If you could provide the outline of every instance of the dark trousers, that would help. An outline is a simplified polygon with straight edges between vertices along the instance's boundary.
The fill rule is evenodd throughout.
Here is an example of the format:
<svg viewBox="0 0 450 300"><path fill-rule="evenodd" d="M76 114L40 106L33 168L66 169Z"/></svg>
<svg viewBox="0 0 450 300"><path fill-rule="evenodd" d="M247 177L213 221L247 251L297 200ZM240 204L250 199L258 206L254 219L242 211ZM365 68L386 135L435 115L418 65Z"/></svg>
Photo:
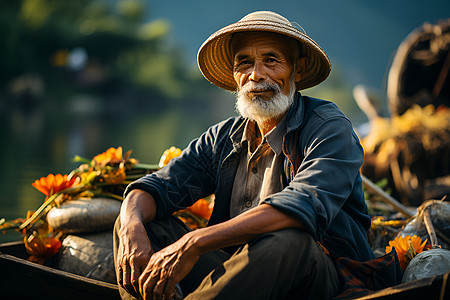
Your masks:
<svg viewBox="0 0 450 300"><path fill-rule="evenodd" d="M212 251L202 255L190 273L179 284L186 299L283 299L329 299L338 294L341 286L340 280L333 262L307 232L299 229L290 228L261 235L250 242L237 248L233 253L221 250ZM155 251L159 250L176 241L190 229L176 217L169 217L162 220L153 222L146 225L149 238ZM117 231L120 226L120 221L116 221L114 243L114 250L115 258L118 247ZM120 287L120 292L123 299L135 299Z"/></svg>

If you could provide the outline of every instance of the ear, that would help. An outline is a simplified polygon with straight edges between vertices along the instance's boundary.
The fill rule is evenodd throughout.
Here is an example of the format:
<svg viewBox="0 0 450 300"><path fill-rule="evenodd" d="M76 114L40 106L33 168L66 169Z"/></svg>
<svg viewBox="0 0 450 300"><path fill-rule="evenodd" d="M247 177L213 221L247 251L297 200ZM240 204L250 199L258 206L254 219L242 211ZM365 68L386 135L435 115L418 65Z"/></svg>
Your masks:
<svg viewBox="0 0 450 300"><path fill-rule="evenodd" d="M303 73L305 72L307 63L307 59L306 57L302 57L297 60L296 65L295 75L294 78L296 83L302 80L303 78Z"/></svg>

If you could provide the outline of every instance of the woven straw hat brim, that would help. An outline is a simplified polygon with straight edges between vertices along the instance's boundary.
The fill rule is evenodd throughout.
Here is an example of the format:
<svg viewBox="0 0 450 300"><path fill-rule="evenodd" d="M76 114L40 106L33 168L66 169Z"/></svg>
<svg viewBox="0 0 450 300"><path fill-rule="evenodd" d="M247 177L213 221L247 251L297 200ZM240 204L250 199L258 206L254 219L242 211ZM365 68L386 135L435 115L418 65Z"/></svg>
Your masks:
<svg viewBox="0 0 450 300"><path fill-rule="evenodd" d="M231 47L231 38L234 33L241 32L245 32L260 31L278 33L295 39L303 44L304 54L309 58L303 78L297 85L297 90L301 90L315 86L327 78L331 70L331 66L328 57L321 47L312 39L308 36L292 26L277 22L261 20L243 20L227 26L219 30L210 36L203 44L200 48L197 56L199 68L207 80L219 87L223 88L230 91L236 91L237 86L233 76L233 68L232 63L233 59L233 55Z"/></svg>

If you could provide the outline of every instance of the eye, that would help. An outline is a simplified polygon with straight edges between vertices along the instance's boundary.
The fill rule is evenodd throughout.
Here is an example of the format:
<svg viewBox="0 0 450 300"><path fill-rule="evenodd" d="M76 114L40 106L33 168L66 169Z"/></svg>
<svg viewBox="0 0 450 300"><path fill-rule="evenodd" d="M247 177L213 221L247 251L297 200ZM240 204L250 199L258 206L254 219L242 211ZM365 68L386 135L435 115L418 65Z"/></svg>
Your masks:
<svg viewBox="0 0 450 300"><path fill-rule="evenodd" d="M270 57L266 59L266 63L276 63L277 61L278 60L273 57Z"/></svg>
<svg viewBox="0 0 450 300"><path fill-rule="evenodd" d="M245 67L249 65L251 65L251 61L249 60L241 60L236 63L235 62L234 69L237 69Z"/></svg>

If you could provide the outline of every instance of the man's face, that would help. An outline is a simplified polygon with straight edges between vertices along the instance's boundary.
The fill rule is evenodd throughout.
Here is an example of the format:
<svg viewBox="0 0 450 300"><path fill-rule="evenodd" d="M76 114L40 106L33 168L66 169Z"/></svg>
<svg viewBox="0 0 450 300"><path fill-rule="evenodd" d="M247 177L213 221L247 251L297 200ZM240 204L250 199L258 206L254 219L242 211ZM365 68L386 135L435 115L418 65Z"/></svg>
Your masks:
<svg viewBox="0 0 450 300"><path fill-rule="evenodd" d="M265 32L255 32L253 33L244 33L236 34L233 39L234 56L233 69L233 74L239 90L249 82L264 82L277 84L285 95L289 94L291 87L292 73L294 65L293 62L295 51L292 47L296 46L286 38L277 34ZM273 95L273 91L254 91L253 95L268 98Z"/></svg>
<svg viewBox="0 0 450 300"><path fill-rule="evenodd" d="M244 116L258 122L264 122L271 119L275 119L283 115L291 105L295 91L295 82L299 79L299 75L294 70L294 58L296 54L295 50L296 44L289 39L273 33L259 32L251 33L239 33L234 36L232 45L234 50L233 73L238 89L238 97L236 106L239 113Z"/></svg>

